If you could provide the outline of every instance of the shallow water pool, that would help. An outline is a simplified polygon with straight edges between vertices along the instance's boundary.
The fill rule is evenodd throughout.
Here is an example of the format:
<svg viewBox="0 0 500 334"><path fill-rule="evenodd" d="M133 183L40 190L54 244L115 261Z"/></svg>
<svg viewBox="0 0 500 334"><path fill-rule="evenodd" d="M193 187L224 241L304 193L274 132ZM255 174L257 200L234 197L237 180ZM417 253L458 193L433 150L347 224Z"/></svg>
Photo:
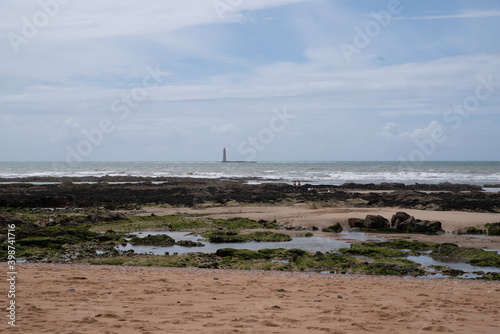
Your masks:
<svg viewBox="0 0 500 334"><path fill-rule="evenodd" d="M296 248L311 252L328 252L335 251L341 248L350 248L350 243L345 242L322 237L302 237L294 238L290 241L286 242L256 242L234 243L211 243L207 241L200 241L201 237L198 235L194 235L189 232L142 231L144 232L132 233L142 238L148 235L156 235L165 234L173 238L177 241L182 240L198 241L204 244L204 247L184 247L176 245L167 247L153 246L135 246L128 244L125 246L120 245L116 248L123 251L132 249L135 253L142 254L153 254L162 255L167 252L171 254L175 253L182 254L197 252L206 253L214 253L219 249L225 248L242 249L246 249L255 251L268 248L272 249L277 248L292 249Z"/></svg>

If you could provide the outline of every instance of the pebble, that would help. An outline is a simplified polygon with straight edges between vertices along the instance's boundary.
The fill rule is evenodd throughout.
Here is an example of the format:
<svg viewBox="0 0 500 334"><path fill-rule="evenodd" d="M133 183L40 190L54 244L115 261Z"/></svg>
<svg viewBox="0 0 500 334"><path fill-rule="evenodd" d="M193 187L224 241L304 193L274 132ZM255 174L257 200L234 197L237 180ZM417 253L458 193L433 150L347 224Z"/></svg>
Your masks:
<svg viewBox="0 0 500 334"><path fill-rule="evenodd" d="M337 298L342 299L343 297L340 293L339 295L338 293Z"/></svg>
<svg viewBox="0 0 500 334"><path fill-rule="evenodd" d="M212 278L215 280L218 280L218 278L216 277Z"/></svg>

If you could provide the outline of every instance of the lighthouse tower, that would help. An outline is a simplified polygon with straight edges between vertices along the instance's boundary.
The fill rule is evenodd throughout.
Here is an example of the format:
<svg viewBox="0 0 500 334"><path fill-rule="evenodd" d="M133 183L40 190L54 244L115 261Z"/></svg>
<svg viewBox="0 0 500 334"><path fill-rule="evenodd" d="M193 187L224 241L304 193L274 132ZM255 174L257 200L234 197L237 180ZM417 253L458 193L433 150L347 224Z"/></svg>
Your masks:
<svg viewBox="0 0 500 334"><path fill-rule="evenodd" d="M227 162L226 157L226 150L224 147L223 152L223 158L222 162Z"/></svg>

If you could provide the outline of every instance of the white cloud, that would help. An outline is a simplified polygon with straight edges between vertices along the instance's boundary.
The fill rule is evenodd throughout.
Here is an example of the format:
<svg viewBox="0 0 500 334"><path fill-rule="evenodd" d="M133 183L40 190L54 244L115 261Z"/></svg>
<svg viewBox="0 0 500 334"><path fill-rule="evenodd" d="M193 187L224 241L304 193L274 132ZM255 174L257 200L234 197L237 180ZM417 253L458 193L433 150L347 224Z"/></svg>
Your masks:
<svg viewBox="0 0 500 334"><path fill-rule="evenodd" d="M430 122L428 126L424 128L420 129L418 128L414 130L413 131L409 136L413 139L418 139L433 138L435 137L437 133L441 133L445 131L443 125L439 122L435 120L431 122Z"/></svg>
<svg viewBox="0 0 500 334"><path fill-rule="evenodd" d="M398 139L405 140L409 139L416 140L420 140L428 138L434 138L442 133L446 131L443 125L438 121L434 120L429 123L425 128L417 128L411 131L400 131L397 124L394 122L390 122L385 125L382 130L378 134L384 137L391 139Z"/></svg>
<svg viewBox="0 0 500 334"><path fill-rule="evenodd" d="M383 127L382 131L379 132L379 135L384 136L382 137L392 138L396 136L399 136L399 133L397 124L393 122L389 122Z"/></svg>
<svg viewBox="0 0 500 334"><path fill-rule="evenodd" d="M500 17L500 11L496 10L491 10L489 11L472 11L459 14L445 15L426 16L404 17L396 17L397 20L430 20L451 19L464 19L473 18L496 17Z"/></svg>

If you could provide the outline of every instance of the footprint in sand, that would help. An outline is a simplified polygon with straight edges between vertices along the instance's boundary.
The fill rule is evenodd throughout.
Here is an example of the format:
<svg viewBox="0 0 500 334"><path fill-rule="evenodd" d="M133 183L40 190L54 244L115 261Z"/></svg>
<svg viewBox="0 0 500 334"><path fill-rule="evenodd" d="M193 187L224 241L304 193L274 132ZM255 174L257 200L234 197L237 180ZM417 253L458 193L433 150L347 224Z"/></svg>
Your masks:
<svg viewBox="0 0 500 334"><path fill-rule="evenodd" d="M441 333L442 332L452 332L452 330L444 326L438 325L440 326L428 326L421 328L424 331L437 332Z"/></svg>

